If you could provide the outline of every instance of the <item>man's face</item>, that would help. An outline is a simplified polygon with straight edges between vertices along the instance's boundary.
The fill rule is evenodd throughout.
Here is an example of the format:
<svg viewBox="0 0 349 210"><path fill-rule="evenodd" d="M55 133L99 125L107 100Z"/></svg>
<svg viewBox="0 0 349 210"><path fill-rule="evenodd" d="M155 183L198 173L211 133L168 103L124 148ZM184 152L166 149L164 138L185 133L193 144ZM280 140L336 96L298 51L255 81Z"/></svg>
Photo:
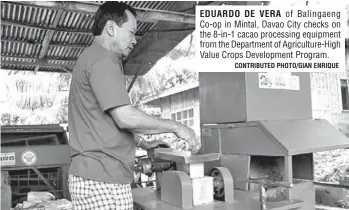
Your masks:
<svg viewBox="0 0 349 210"><path fill-rule="evenodd" d="M124 57L128 56L132 50L136 42L135 34L137 29L137 23L136 19L132 13L126 9L126 13L128 17L128 19L120 28L114 21L112 29L108 28L108 30L113 30L108 32L111 36L111 38L112 50L117 53L121 53Z"/></svg>

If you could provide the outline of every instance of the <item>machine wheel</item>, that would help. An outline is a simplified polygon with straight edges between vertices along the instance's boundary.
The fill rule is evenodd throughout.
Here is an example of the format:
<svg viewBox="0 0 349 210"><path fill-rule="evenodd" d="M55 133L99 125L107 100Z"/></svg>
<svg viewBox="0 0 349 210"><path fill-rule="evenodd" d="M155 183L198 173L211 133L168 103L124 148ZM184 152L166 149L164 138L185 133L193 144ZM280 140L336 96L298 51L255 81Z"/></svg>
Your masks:
<svg viewBox="0 0 349 210"><path fill-rule="evenodd" d="M152 163L150 159L146 158L147 159L143 159L143 173L149 176L150 178L153 174L152 167Z"/></svg>
<svg viewBox="0 0 349 210"><path fill-rule="evenodd" d="M222 172L217 168L215 168L211 170L210 176L213 177L214 194L214 198L218 200L224 200L224 178Z"/></svg>

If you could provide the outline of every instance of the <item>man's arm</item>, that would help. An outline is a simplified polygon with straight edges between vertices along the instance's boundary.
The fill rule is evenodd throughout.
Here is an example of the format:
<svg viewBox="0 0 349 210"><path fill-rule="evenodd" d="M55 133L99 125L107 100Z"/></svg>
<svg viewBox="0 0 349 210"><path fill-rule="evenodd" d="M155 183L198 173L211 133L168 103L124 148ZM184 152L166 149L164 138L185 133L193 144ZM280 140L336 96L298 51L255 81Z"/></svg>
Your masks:
<svg viewBox="0 0 349 210"><path fill-rule="evenodd" d="M184 125L172 120L157 118L147 114L137 109L130 105L125 105L123 106L119 106L112 108L108 110L110 114L118 126L122 129L130 130L132 132L143 134L173 133L178 137L186 140L189 144L190 149L197 147L197 141L195 132L190 128Z"/></svg>
<svg viewBox="0 0 349 210"><path fill-rule="evenodd" d="M151 116L131 106L128 94L125 87L124 80L124 75L122 74L120 65L117 65L108 57L99 61L90 68L87 75L92 89L95 95L100 107L103 112L109 112L117 125L122 129L126 129L136 133L147 134L165 133L169 132L173 133L180 138L187 140L190 145L195 145L195 132L191 129L175 121L162 119Z"/></svg>
<svg viewBox="0 0 349 210"><path fill-rule="evenodd" d="M189 143L190 150L196 147L198 142L197 141L195 132L190 128L184 125L172 120L157 118L147 114L137 109L130 105L125 105L109 109L110 114L118 126L122 129L129 130L136 133L145 134L171 133L174 133L176 136L185 140ZM140 147L146 148L152 145L144 145Z"/></svg>
<svg viewBox="0 0 349 210"><path fill-rule="evenodd" d="M147 114L138 109L135 108L130 105L124 105L126 106L117 107L110 109L109 112L118 126L122 129L126 129L132 131L136 133L145 134L173 133L178 133L180 126L177 122L170 120L158 118Z"/></svg>
<svg viewBox="0 0 349 210"><path fill-rule="evenodd" d="M147 150L153 148L159 147L160 146L165 147L169 147L171 146L166 143L167 142L157 140L149 141L144 140L142 137L135 133L134 136L135 134L135 142L137 146L143 149Z"/></svg>

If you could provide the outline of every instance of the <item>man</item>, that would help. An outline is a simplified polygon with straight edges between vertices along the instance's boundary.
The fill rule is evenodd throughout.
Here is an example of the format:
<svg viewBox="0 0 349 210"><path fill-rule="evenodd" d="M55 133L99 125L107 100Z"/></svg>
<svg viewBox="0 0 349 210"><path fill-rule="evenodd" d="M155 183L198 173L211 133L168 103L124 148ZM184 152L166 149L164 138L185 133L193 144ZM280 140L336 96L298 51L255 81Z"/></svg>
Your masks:
<svg viewBox="0 0 349 210"><path fill-rule="evenodd" d="M85 49L77 61L73 73L69 97L69 115L70 139L69 144L72 150L71 159L71 165L69 171L69 190L75 210L86 209L120 209L124 210L133 209L133 202L130 183L134 180L134 172L135 150L136 146L146 149L156 147L164 143L160 141L146 142L139 138L135 138L137 134L152 134L172 132L180 138L187 140L190 146L195 146L196 137L193 130L183 125L171 120L155 118L131 106L124 82L122 59L128 56L136 43L135 35L137 28L137 23L134 9L124 3L112 2L106 2L97 10L93 31L95 38L94 43Z"/></svg>

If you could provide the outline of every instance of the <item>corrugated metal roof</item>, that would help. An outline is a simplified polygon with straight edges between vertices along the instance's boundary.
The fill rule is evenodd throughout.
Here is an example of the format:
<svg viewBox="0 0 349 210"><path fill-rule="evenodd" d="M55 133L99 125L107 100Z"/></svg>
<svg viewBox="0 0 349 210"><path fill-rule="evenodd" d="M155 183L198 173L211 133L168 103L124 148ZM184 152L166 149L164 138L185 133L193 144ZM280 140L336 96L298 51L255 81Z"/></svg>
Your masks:
<svg viewBox="0 0 349 210"><path fill-rule="evenodd" d="M33 70L36 66L40 66L39 71L46 71L59 72L65 71L56 66L42 66L38 65L40 53L43 47L43 41L50 28L54 30L53 35L45 57L49 64L64 65L72 66L87 45L88 46L93 42L93 36L91 32L94 20L94 13L66 10L63 11L56 26L52 27L56 16L60 14L58 8L43 7L24 2L15 2L7 1L1 3L1 52L2 60L1 69L26 70ZM125 1L130 5L138 8L162 10L170 10L174 3L173 1ZM137 41L139 41L155 24L138 21ZM103 1L95 1L90 4L102 4Z"/></svg>
<svg viewBox="0 0 349 210"><path fill-rule="evenodd" d="M26 2L10 1L1 1L1 69L26 70L32 70L39 66L39 71L47 71L60 72L69 70L83 50L92 43L93 37L91 30L93 23L94 13L89 11L83 11L75 10L71 7L60 12L57 4L65 2L51 2L52 7L40 5L41 4L51 4L47 1L41 2L36 5L31 1ZM161 43L160 50L158 45L150 49L143 45L154 45L154 41L150 36L148 40L143 40L147 44L139 45L137 49L146 50L150 51L147 56L139 56L139 51L131 53L136 59L130 59L133 63L129 64L133 70L143 68L142 73L147 71L144 69L150 68L159 57L164 56L174 44L169 42L168 47ZM187 11L191 9L195 6L196 2L160 1L124 1L132 6L142 9L150 9L174 11L173 7L182 4L182 8L175 11ZM156 24L143 21L138 21L137 41L139 41L146 36L148 31L152 29ZM45 58L48 62L41 62L39 58L43 47L43 43L50 30L54 30ZM105 1L91 1L82 3L89 4L100 5ZM180 34L177 30L176 37L181 37L192 32L188 30ZM168 35L161 37L156 37L157 41L162 42ZM57 22L56 26L52 26L55 21L55 17L60 15L60 19ZM349 47L349 40L346 38L346 47ZM68 68L62 69L62 65L69 65ZM246 4L244 0L238 4ZM172 28L179 29L175 24ZM255 2L260 5L260 0ZM228 2L235 5L235 2ZM172 27L163 27L167 29ZM170 41L173 42L173 36ZM204 4L206 2L199 2Z"/></svg>

